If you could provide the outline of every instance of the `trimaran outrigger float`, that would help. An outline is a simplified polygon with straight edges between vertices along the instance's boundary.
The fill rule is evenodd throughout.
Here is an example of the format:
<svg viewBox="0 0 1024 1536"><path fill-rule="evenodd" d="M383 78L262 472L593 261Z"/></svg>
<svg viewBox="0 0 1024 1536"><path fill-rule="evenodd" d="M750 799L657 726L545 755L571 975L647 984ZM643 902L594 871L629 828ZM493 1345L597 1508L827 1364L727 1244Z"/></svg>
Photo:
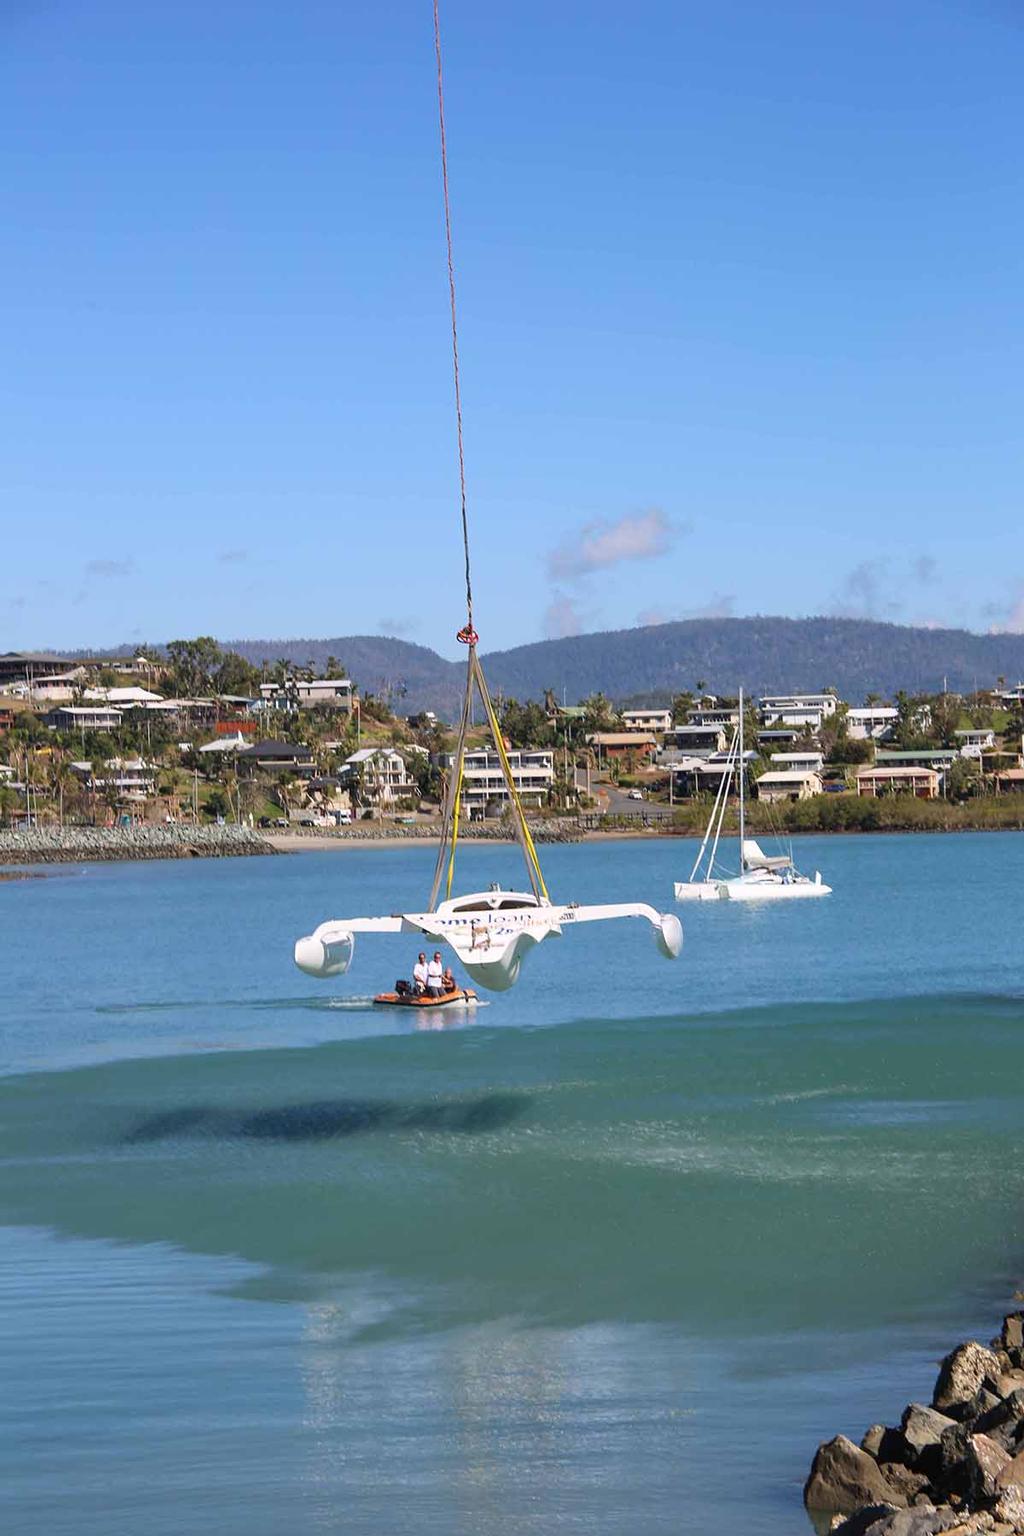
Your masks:
<svg viewBox="0 0 1024 1536"><path fill-rule="evenodd" d="M677 958L683 942L680 919L642 902L587 905L554 903L550 898L511 769L503 737L477 653L478 636L474 629L460 391L453 254L448 184L438 0L434 2L434 20L442 172L447 248L467 620L456 638L468 647L466 682L455 753L444 800L441 837L429 901L424 911L328 920L295 943L294 958L299 968L313 977L329 978L345 974L352 963L356 934L419 934L451 948L476 984L492 991L506 990L518 980L523 959L533 947L577 925L623 918L641 918L650 923L658 950L668 958ZM459 826L466 738L474 695L479 695L508 794L516 836L524 856L530 889L519 891L494 889L452 897L452 891Z"/></svg>

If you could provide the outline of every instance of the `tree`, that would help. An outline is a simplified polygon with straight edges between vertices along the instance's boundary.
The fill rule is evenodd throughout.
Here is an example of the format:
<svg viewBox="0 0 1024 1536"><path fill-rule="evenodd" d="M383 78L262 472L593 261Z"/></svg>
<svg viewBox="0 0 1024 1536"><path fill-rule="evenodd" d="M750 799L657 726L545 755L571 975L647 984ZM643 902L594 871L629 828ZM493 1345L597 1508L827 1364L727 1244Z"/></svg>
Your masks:
<svg viewBox="0 0 1024 1536"><path fill-rule="evenodd" d="M503 732L513 747L518 748L549 746L555 741L555 733L542 706L533 700L521 705L516 699L509 697L503 704L500 723Z"/></svg>
<svg viewBox="0 0 1024 1536"><path fill-rule="evenodd" d="M687 690L675 696L672 701L671 708L673 724L680 724L686 721L691 710L694 706L695 701L693 693Z"/></svg>
<svg viewBox="0 0 1024 1536"><path fill-rule="evenodd" d="M620 719L613 705L600 690L583 700L584 716L584 725L587 732L612 730L621 723Z"/></svg>
<svg viewBox="0 0 1024 1536"><path fill-rule="evenodd" d="M222 654L222 658L212 677L215 691L220 694L231 694L252 697L258 695L260 679L259 671L236 652L229 651Z"/></svg>
<svg viewBox="0 0 1024 1536"><path fill-rule="evenodd" d="M170 693L179 697L197 697L213 691L213 679L224 658L218 643L211 636L201 636L191 640L173 640L167 646L169 669L167 683Z"/></svg>

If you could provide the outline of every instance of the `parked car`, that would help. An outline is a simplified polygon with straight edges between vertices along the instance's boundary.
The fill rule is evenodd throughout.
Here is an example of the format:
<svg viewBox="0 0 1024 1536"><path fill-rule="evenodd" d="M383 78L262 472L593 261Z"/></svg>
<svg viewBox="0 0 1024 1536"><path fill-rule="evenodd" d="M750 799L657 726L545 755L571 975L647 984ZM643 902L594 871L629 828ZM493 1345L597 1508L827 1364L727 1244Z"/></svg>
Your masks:
<svg viewBox="0 0 1024 1536"><path fill-rule="evenodd" d="M638 788L631 788L628 793L628 799L633 800L642 801L644 797L642 791Z"/></svg>

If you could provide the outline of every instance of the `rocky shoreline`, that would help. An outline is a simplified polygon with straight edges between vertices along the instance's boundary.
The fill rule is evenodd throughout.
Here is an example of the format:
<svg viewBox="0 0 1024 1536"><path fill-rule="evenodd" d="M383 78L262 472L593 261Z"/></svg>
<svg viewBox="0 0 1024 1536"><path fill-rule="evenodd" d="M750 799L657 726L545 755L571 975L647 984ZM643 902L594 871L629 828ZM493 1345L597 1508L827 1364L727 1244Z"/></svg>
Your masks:
<svg viewBox="0 0 1024 1536"><path fill-rule="evenodd" d="M202 857L226 857L276 854L277 850L253 829L234 825L199 827L177 824L116 828L75 827L59 828L24 828L0 832L0 865L52 864L77 862Z"/></svg>
<svg viewBox="0 0 1024 1536"><path fill-rule="evenodd" d="M439 822L425 822L412 825L397 825L374 822L357 822L350 826L335 828L302 827L290 826L286 831L287 838L307 840L314 844L318 842L438 841L441 830ZM531 835L536 843L576 843L584 840L584 833L575 818L565 818L529 824ZM514 842L515 834L510 825L498 824L463 823L459 840L473 843L487 841Z"/></svg>
<svg viewBox="0 0 1024 1536"><path fill-rule="evenodd" d="M805 1504L817 1530L839 1536L966 1536L982 1532L994 1536L1020 1536L1024 1531L1024 1311L1007 1314L1000 1334L988 1348L973 1340L960 1344L942 1362L930 1406L912 1402L905 1409L898 1428L872 1425L858 1446L842 1434L819 1445L804 1492Z"/></svg>

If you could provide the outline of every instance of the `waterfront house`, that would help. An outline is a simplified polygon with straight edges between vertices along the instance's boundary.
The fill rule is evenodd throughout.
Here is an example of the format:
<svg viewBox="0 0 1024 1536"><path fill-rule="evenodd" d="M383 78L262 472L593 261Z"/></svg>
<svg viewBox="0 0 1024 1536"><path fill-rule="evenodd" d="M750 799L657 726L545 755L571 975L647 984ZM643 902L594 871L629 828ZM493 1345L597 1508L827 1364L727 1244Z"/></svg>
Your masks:
<svg viewBox="0 0 1024 1536"><path fill-rule="evenodd" d="M873 705L847 709L846 724L848 738L855 740L885 740L892 736L898 717L898 710L895 706L883 705Z"/></svg>
<svg viewBox="0 0 1024 1536"><path fill-rule="evenodd" d="M623 724L626 731L633 732L660 733L669 730L672 725L672 715L670 709L626 709L621 712Z"/></svg>
<svg viewBox="0 0 1024 1536"><path fill-rule="evenodd" d="M994 730L986 728L957 729L954 734L961 756L980 762L984 752L994 750L996 745Z"/></svg>
<svg viewBox="0 0 1024 1536"><path fill-rule="evenodd" d="M722 780L734 760L729 752L723 751L710 756L678 756L667 763L673 776L673 789L682 797L703 794L717 794ZM758 754L752 750L746 750L743 755L744 772L748 772L751 764ZM738 781L734 768L731 789L738 794Z"/></svg>
<svg viewBox="0 0 1024 1536"><path fill-rule="evenodd" d="M882 767L904 766L930 768L942 774L947 771L960 754L957 748L891 750L880 748L876 750L876 765Z"/></svg>
<svg viewBox="0 0 1024 1536"><path fill-rule="evenodd" d="M695 706L687 711L687 723L692 726L717 726L730 730L736 727L739 721L739 715L738 708L711 706Z"/></svg>
<svg viewBox="0 0 1024 1536"><path fill-rule="evenodd" d="M260 698L264 708L290 711L301 708L305 709L320 708L352 712L354 705L354 688L351 679L292 679L284 684L263 682L260 686Z"/></svg>
<svg viewBox="0 0 1024 1536"><path fill-rule="evenodd" d="M930 767L903 764L887 766L865 766L856 772L857 794L863 796L877 796L896 793L908 793L924 799L938 799L941 777L940 772Z"/></svg>
<svg viewBox="0 0 1024 1536"><path fill-rule="evenodd" d="M822 752L809 749L805 751L773 752L769 755L771 762L776 765L774 772L802 772L820 775L824 765L824 758Z"/></svg>
<svg viewBox="0 0 1024 1536"><path fill-rule="evenodd" d="M721 723L696 725L688 722L674 726L664 734L664 747L666 751L673 750L691 754L709 756L714 753L725 750L727 743L727 731Z"/></svg>
<svg viewBox="0 0 1024 1536"><path fill-rule="evenodd" d="M596 732L588 734L586 738L587 744L594 748L599 761L631 757L637 760L649 761L657 750L657 740L652 734L630 731L623 732ZM666 737L672 733L666 733Z"/></svg>
<svg viewBox="0 0 1024 1536"><path fill-rule="evenodd" d="M29 683L36 676L52 676L57 673L65 673L77 667L74 661L47 653L8 652L0 655L0 684L20 681Z"/></svg>
<svg viewBox="0 0 1024 1536"><path fill-rule="evenodd" d="M380 746L360 749L350 755L342 765L339 776L344 783L359 784L361 798L383 810L401 800L413 800L419 797L418 782L411 772L402 754L393 747ZM426 755L419 747L410 750Z"/></svg>
<svg viewBox="0 0 1024 1536"><path fill-rule="evenodd" d="M136 685L127 686L86 688L83 692L83 700L87 702L98 702L125 709L142 706L163 701L161 695Z"/></svg>
<svg viewBox="0 0 1024 1536"><path fill-rule="evenodd" d="M802 800L822 793L822 780L818 772L803 767L770 771L760 776L755 783L757 798L768 803L787 802Z"/></svg>
<svg viewBox="0 0 1024 1536"><path fill-rule="evenodd" d="M774 724L791 725L816 733L821 727L822 721L835 715L840 701L833 693L824 692L811 694L796 694L773 696L762 696L759 702L759 713L763 724L768 727Z"/></svg>
<svg viewBox="0 0 1024 1536"><path fill-rule="evenodd" d="M121 725L124 711L108 706L78 706L66 705L55 708L42 717L44 723L51 729L66 731L79 730L112 730Z"/></svg>
<svg viewBox="0 0 1024 1536"><path fill-rule="evenodd" d="M498 754L492 749L467 750L464 760L461 801L469 812L484 815L490 805L503 808L510 800ZM554 753L549 750L513 750L507 755L517 793L524 804L539 807L546 802L554 783ZM442 754L438 760L441 767L447 772L451 771L454 761L453 754Z"/></svg>
<svg viewBox="0 0 1024 1536"><path fill-rule="evenodd" d="M280 740L269 739L257 742L240 750L237 757L239 772L250 774L262 770L280 770L302 775L310 775L313 771L312 751L307 747Z"/></svg>

